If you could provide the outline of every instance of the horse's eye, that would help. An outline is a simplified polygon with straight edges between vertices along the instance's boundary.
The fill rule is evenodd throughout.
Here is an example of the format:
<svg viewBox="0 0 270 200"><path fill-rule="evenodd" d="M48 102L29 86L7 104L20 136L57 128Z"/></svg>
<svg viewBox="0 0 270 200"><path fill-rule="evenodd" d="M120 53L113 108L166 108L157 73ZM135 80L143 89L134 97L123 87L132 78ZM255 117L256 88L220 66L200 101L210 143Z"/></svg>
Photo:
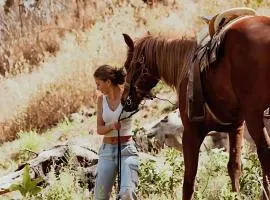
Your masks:
<svg viewBox="0 0 270 200"><path fill-rule="evenodd" d="M148 73L148 69L147 68L143 68L142 73L144 74Z"/></svg>

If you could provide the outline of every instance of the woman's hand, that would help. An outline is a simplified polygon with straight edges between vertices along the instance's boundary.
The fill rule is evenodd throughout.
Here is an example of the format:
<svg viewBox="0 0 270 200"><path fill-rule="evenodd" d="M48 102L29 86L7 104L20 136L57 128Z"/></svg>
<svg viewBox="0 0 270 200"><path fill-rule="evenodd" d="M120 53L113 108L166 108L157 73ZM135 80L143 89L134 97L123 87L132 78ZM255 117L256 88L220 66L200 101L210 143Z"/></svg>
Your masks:
<svg viewBox="0 0 270 200"><path fill-rule="evenodd" d="M110 125L113 130L120 130L121 128L121 123L119 122L114 122Z"/></svg>

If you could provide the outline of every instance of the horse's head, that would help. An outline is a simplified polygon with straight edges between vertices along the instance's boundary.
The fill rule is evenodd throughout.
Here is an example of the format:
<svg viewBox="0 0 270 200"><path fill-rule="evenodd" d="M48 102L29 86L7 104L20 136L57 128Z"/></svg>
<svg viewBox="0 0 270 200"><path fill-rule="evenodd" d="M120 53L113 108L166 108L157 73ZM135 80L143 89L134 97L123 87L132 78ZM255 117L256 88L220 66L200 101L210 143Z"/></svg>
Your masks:
<svg viewBox="0 0 270 200"><path fill-rule="evenodd" d="M146 66L146 57L144 52L145 50L143 46L139 43L135 45L132 39L127 34L123 34L125 41L128 46L128 54L124 66L127 72L127 75L121 101L124 107L124 110L130 112L138 109L140 102L145 98L151 98L152 95L150 93L151 89L156 85L159 80L154 74L149 67L152 66Z"/></svg>

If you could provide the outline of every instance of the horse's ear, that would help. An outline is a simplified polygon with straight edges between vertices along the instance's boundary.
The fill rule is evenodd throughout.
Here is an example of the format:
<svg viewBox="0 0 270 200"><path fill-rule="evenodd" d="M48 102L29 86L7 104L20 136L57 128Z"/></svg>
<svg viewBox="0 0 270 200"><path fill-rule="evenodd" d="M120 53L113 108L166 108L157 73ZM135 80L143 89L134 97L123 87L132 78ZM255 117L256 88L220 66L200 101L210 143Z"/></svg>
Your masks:
<svg viewBox="0 0 270 200"><path fill-rule="evenodd" d="M130 36L129 35L124 33L123 36L126 43L131 50L135 49L134 48L134 43Z"/></svg>

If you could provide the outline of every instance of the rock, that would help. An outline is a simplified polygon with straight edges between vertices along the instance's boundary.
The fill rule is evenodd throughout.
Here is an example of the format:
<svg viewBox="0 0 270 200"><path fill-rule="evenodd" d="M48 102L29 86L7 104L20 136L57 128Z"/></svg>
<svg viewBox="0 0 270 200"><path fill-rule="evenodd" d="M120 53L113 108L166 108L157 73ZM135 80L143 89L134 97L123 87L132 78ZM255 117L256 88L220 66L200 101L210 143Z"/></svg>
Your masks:
<svg viewBox="0 0 270 200"><path fill-rule="evenodd" d="M178 109L177 109L170 113L166 116L156 121L152 124L145 128L145 133L147 136L147 138L154 138L158 141L155 142L158 143L161 148L165 145L169 147L173 147L181 151L182 149L182 137L184 129L179 113ZM228 133L227 133L213 131L208 134L204 140L203 144L201 146L201 151L212 148L224 148L225 151L229 151ZM251 144L252 150L254 147L254 143L247 130L245 125L245 131L244 138ZM266 127L270 125L270 120L265 119Z"/></svg>

